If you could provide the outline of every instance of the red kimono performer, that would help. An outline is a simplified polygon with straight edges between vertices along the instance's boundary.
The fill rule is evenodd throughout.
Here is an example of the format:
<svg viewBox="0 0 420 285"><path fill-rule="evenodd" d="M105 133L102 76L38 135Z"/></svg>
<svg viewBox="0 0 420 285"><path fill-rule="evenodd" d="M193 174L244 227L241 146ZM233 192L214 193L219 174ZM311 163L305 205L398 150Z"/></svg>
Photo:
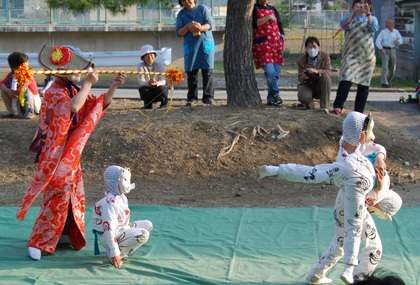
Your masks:
<svg viewBox="0 0 420 285"><path fill-rule="evenodd" d="M81 154L91 133L102 116L112 99L116 88L125 81L125 74L120 74L115 78L108 92L98 97L89 93L92 85L98 81L98 74L94 72L88 75L81 89L73 83L80 81L80 75L70 75L56 76L55 81L45 93L39 119L39 132L45 136L45 143L42 147L39 157L38 169L18 209L17 218L23 221L28 209L40 193L44 191L44 197L27 246L31 258L37 260L41 259L41 250L53 255L58 243L69 243L76 250L82 249L86 244L84 224L85 204L84 190L80 160ZM39 63L48 69L85 69L93 67L93 63L83 58L74 47L67 46L52 48L45 45L39 55ZM67 61L62 58L67 56Z"/></svg>

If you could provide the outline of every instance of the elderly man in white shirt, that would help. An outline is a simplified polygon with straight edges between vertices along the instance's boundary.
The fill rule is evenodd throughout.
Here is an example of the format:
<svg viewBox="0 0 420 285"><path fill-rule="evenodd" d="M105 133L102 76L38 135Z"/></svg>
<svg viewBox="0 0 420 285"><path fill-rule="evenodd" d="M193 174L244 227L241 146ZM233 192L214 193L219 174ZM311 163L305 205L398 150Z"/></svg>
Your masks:
<svg viewBox="0 0 420 285"><path fill-rule="evenodd" d="M382 67L381 86L385 88L392 87L392 82L396 68L396 47L403 42L401 35L398 30L394 28L395 23L393 19L389 18L386 22L386 27L388 28L382 30L379 34L375 42L376 47L377 47L381 54L382 60Z"/></svg>

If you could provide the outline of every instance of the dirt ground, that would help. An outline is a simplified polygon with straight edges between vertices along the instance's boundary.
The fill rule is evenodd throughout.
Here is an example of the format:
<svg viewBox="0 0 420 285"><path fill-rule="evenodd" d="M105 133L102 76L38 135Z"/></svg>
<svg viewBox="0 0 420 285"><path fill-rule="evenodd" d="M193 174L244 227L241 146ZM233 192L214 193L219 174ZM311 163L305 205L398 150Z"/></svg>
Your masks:
<svg viewBox="0 0 420 285"><path fill-rule="evenodd" d="M136 182L136 189L128 195L130 204L146 204L185 207L276 207L333 206L337 187L329 184L315 185L291 183L271 177L257 182L254 177L254 171L257 165L292 162L312 165L334 161L344 116L326 115L316 110L303 111L292 108L292 102L285 102L284 106L279 108L264 105L254 109L240 109L226 106L226 102L220 101L214 106L184 107L185 101L174 101L168 113L161 109L141 110L141 100L118 99L114 101L92 135L83 153L81 162L84 176L87 205L91 205L103 195L102 171L108 166L114 164L132 168L132 182ZM388 153L387 163L394 189L402 196L405 206L420 206L420 142L401 126L410 119L410 114L419 114L420 110L416 104L399 104L395 101L380 105L369 104L366 110L372 112L376 123L374 129L378 142L386 146ZM1 118L0 123L0 206L14 206L18 205L36 169L34 155L27 150L37 126L36 120L11 119ZM419 132L418 121L407 127ZM0 101L0 113L5 113L4 105ZM281 137L282 130L288 132L287 137Z"/></svg>

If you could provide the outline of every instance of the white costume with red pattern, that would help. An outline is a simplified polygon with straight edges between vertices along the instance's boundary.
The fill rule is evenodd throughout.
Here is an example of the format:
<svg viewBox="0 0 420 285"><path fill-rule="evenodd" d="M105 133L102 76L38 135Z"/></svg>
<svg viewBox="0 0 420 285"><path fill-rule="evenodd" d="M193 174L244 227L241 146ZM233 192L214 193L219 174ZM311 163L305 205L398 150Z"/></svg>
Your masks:
<svg viewBox="0 0 420 285"><path fill-rule="evenodd" d="M152 222L145 220L130 222L130 211L127 198L124 193L128 193L135 186L133 185L129 191L121 191L124 177L128 177L126 185L130 185L130 170L126 168L124 169L118 166L111 166L105 170L104 175L107 192L105 196L95 204L92 216L92 227L94 232L99 238L101 243L104 247L109 258L120 255L126 257L137 249L142 245L147 242L149 235L153 228ZM94 253L99 254L96 248Z"/></svg>

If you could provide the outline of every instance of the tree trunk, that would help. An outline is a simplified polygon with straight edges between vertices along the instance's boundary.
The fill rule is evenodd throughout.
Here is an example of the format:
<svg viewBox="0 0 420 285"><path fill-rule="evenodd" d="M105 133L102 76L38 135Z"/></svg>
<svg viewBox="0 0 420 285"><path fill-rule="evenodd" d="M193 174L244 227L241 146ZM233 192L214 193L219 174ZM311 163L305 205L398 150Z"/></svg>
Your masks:
<svg viewBox="0 0 420 285"><path fill-rule="evenodd" d="M227 95L227 106L234 106L250 108L261 105L261 99L255 77L252 49L252 13L255 0L229 0L227 4L227 13L224 46L224 66Z"/></svg>

